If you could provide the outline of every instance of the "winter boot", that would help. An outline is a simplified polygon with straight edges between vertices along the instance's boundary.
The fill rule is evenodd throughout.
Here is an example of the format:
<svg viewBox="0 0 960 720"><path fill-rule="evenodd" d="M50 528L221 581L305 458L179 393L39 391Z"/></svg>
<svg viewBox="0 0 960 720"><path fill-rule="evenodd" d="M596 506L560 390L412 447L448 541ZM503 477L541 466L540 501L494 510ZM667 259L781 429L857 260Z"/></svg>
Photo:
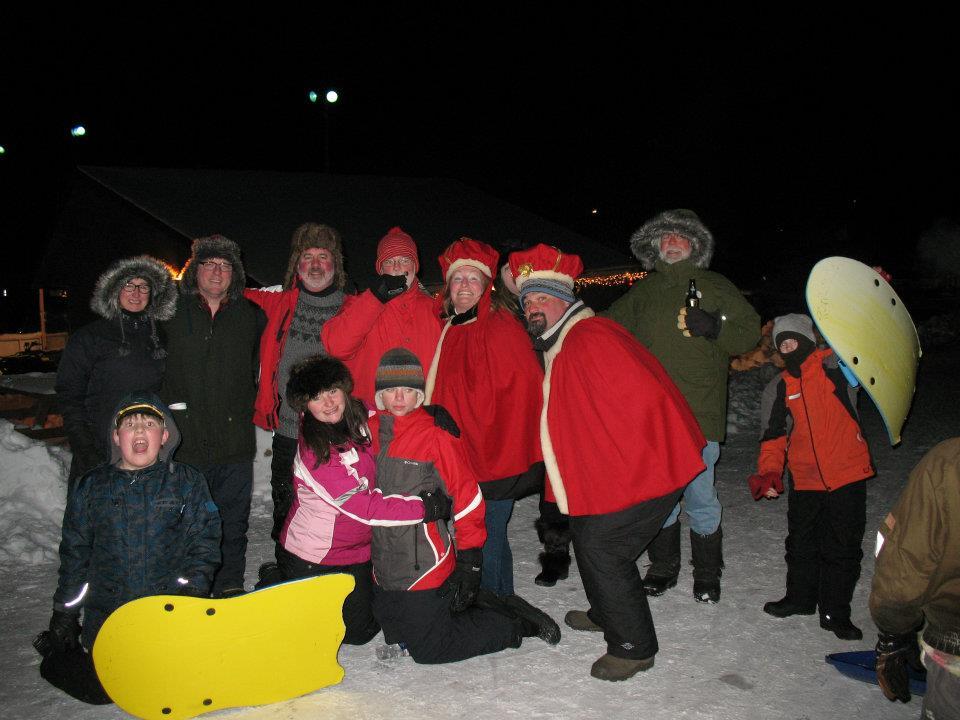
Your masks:
<svg viewBox="0 0 960 720"><path fill-rule="evenodd" d="M693 588L694 599L699 602L718 603L720 596L720 579L723 567L722 548L722 528L718 528L715 532L709 535L700 535L691 529L690 533L694 583Z"/></svg>
<svg viewBox="0 0 960 720"><path fill-rule="evenodd" d="M587 611L571 610L565 616L564 621L567 626L575 630L581 631L598 632L602 632L603 628L591 619Z"/></svg>
<svg viewBox="0 0 960 720"><path fill-rule="evenodd" d="M553 521L542 515L535 523L539 539L543 543L545 552L539 553L539 561L543 570L536 576L535 583L540 586L551 587L555 585L558 580L563 580L568 577L571 561L569 549L570 539L569 521L565 519Z"/></svg>
<svg viewBox="0 0 960 720"><path fill-rule="evenodd" d="M516 619L522 624L522 637L537 637L552 645L556 645L561 640L561 632L558 625L549 615L535 607L516 594L503 597L503 602L514 611Z"/></svg>
<svg viewBox="0 0 960 720"><path fill-rule="evenodd" d="M287 579L282 569L274 562L266 562L261 565L258 570L258 581L255 585L255 590L257 590L284 582Z"/></svg>
<svg viewBox="0 0 960 720"><path fill-rule="evenodd" d="M658 596L676 585L680 567L680 523L678 521L662 529L646 548L651 564L643 581L643 586L648 596Z"/></svg>
<svg viewBox="0 0 960 720"><path fill-rule="evenodd" d="M805 603L791 599L788 595L778 601L771 601L764 604L763 609L764 612L775 617L784 618L796 615L812 615L816 610L816 603Z"/></svg>
<svg viewBox="0 0 960 720"><path fill-rule="evenodd" d="M863 634L861 630L852 623L849 617L835 617L825 613L820 616L820 627L834 633L836 637L842 640L857 641L863 639Z"/></svg>
<svg viewBox="0 0 960 720"><path fill-rule="evenodd" d="M654 666L654 657L642 659L633 659L621 658L606 654L592 664L591 676L601 680L614 681L622 681L630 678L639 672L648 670Z"/></svg>

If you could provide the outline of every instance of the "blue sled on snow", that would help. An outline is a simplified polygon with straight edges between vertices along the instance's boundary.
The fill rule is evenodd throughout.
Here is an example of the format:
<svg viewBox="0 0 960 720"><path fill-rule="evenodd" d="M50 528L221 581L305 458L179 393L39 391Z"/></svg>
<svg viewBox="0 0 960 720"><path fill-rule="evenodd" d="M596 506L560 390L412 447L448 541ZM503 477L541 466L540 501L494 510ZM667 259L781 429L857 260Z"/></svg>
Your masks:
<svg viewBox="0 0 960 720"><path fill-rule="evenodd" d="M841 674L863 682L878 684L876 673L876 652L872 650L858 651L828 654L825 658L826 662L834 666ZM926 690L926 671L919 672L908 666L910 692L915 695L924 695Z"/></svg>

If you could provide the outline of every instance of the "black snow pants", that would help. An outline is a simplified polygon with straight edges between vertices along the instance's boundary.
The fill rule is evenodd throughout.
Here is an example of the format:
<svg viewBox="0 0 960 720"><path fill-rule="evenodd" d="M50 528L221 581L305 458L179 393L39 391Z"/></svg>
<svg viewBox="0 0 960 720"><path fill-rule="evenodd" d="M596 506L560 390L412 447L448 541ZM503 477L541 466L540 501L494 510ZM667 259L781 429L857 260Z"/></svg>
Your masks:
<svg viewBox="0 0 960 720"><path fill-rule="evenodd" d="M215 577L211 593L212 597L218 597L226 590L243 589L244 582L248 528L253 481L253 461L237 463L221 464L198 467L206 479L211 495L219 510L222 526L221 548L222 560L221 566Z"/></svg>
<svg viewBox="0 0 960 720"><path fill-rule="evenodd" d="M603 628L608 653L616 657L631 659L644 659L654 656L659 649L652 618L637 563L638 558L657 534L682 494L682 488L662 497L645 501L621 511L603 514L569 517L576 560L590 606L589 617Z"/></svg>
<svg viewBox="0 0 960 720"><path fill-rule="evenodd" d="M788 497L788 534L785 542L787 570L787 597L800 604L809 605L817 604L821 615L828 615L835 620L849 619L851 599L861 571L862 548L866 519L866 481L862 480L844 486L831 492L790 490Z"/></svg>
<svg viewBox="0 0 960 720"><path fill-rule="evenodd" d="M53 652L45 657L40 664L40 675L49 683L72 697L88 704L99 705L111 704L113 702L103 688L96 673L91 654L78 647L61 652Z"/></svg>
<svg viewBox="0 0 960 720"><path fill-rule="evenodd" d="M271 537L276 543L276 557L279 564L281 547L279 543L280 533L293 501L293 463L297 454L298 443L296 439L291 439L275 433L272 444L271 477L271 486L273 505L273 523L271 531Z"/></svg>
<svg viewBox="0 0 960 720"><path fill-rule="evenodd" d="M412 659L421 664L434 664L454 662L480 655L497 652L509 647L519 647L522 639L521 623L486 607L472 606L457 614L450 614L451 597L440 598L436 589L413 591L390 591L374 588L374 613L383 628L385 641L390 644L405 643ZM489 601L496 602L495 595Z"/></svg>

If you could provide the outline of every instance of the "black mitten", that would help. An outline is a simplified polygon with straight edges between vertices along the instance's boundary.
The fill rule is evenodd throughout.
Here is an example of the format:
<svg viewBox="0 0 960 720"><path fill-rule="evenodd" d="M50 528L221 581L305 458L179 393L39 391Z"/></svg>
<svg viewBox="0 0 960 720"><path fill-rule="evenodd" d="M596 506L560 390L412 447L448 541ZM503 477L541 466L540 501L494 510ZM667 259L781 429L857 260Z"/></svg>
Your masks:
<svg viewBox="0 0 960 720"><path fill-rule="evenodd" d="M878 684L886 697L891 701L899 700L905 703L910 700L908 665L919 667L919 647L915 632L898 635L879 632L876 648L876 672Z"/></svg>
<svg viewBox="0 0 960 720"><path fill-rule="evenodd" d="M406 276L380 275L377 284L372 287L371 291L379 301L385 304L394 298L406 292L407 286Z"/></svg>
<svg viewBox="0 0 960 720"><path fill-rule="evenodd" d="M78 647L81 630L77 614L54 610L49 625L49 634L48 639L52 648L56 652L61 652Z"/></svg>
<svg viewBox="0 0 960 720"><path fill-rule="evenodd" d="M451 613L458 613L464 611L475 602L480 589L482 558L481 548L472 548L458 551L456 566L454 570L443 585L437 590L439 596L444 598L452 595L450 606Z"/></svg>
<svg viewBox="0 0 960 720"><path fill-rule="evenodd" d="M428 491L426 490L419 493L424 505L424 515L423 522L433 522L441 519L446 520L450 518L452 507L452 500L439 490Z"/></svg>
<svg viewBox="0 0 960 720"><path fill-rule="evenodd" d="M719 335L721 327L721 322L720 313L709 313L697 307L687 309L686 318L686 326L692 336L699 337L704 337L708 339L715 340Z"/></svg>

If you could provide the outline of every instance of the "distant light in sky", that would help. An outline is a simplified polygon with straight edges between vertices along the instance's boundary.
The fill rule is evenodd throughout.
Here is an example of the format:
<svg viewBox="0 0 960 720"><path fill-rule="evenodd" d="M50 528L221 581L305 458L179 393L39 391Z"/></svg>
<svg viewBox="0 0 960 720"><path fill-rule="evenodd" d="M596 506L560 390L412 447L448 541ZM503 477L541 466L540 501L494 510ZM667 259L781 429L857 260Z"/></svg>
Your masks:
<svg viewBox="0 0 960 720"><path fill-rule="evenodd" d="M4 146L0 145L0 155L4 155L6 151Z"/></svg>
<svg viewBox="0 0 960 720"><path fill-rule="evenodd" d="M330 89L332 90L328 90L325 96L327 102L332 104L337 102L339 98L338 93L334 90Z"/></svg>
<svg viewBox="0 0 960 720"><path fill-rule="evenodd" d="M72 128L71 128L70 132L71 136L76 137L81 137L86 135L86 128L82 125L78 125Z"/></svg>
<svg viewBox="0 0 960 720"><path fill-rule="evenodd" d="M590 212L591 212L592 215L597 215L599 211L598 212L598 208L592 208Z"/></svg>
<svg viewBox="0 0 960 720"><path fill-rule="evenodd" d="M317 92L313 90L311 90L308 94L308 98L311 103L316 103L319 97Z"/></svg>

